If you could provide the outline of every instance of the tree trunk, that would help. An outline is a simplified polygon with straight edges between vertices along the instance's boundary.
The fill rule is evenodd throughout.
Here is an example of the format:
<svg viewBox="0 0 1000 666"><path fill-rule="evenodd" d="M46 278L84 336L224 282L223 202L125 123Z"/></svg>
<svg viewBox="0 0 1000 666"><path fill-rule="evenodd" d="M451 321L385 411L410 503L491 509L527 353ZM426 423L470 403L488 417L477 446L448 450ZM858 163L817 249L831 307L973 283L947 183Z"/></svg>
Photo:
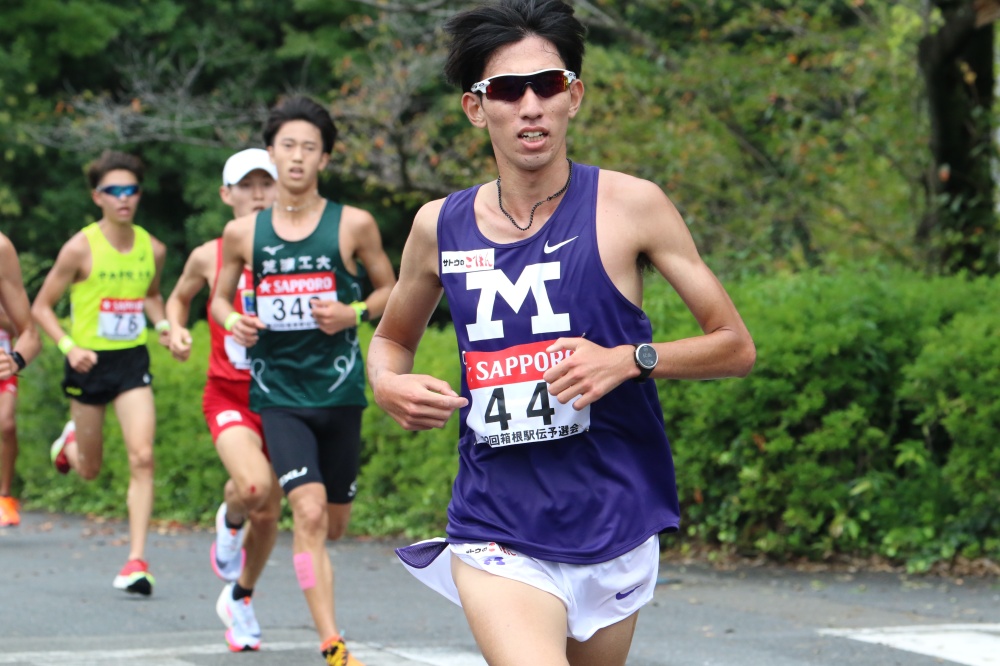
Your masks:
<svg viewBox="0 0 1000 666"><path fill-rule="evenodd" d="M919 62L927 87L931 131L930 144L935 170L928 178L928 190L931 201L929 212L917 227L917 242L925 248L930 268L951 274L965 270L976 274L995 273L997 265L996 256L998 231L994 206L994 185L991 168L994 154L991 117L994 94L994 27L991 21L996 18L997 4L990 0L935 0L934 4L942 11L945 23L939 30L924 37L919 46Z"/></svg>

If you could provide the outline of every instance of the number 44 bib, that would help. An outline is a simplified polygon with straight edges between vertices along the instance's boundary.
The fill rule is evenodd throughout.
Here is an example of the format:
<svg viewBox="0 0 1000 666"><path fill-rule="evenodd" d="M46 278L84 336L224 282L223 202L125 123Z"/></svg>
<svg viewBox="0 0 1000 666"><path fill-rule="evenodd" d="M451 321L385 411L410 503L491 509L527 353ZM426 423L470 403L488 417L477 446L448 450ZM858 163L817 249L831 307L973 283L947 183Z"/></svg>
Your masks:
<svg viewBox="0 0 1000 666"><path fill-rule="evenodd" d="M570 351L549 352L545 351L555 340L520 345L494 352L468 352L464 354L467 376L467 385L473 399L466 423L476 434L478 443L484 443L494 447L535 443L564 438L586 431L590 425L590 405L578 411L572 407L572 403L564 405L548 393L548 386L542 377L547 370L568 356Z"/></svg>

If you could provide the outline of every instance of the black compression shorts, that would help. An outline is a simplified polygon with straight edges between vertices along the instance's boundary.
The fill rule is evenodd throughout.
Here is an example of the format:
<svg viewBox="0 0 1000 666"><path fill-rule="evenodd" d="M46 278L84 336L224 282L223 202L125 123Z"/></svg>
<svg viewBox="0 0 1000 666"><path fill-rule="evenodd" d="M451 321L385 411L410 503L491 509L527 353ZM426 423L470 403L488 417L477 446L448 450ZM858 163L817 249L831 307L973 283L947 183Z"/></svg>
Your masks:
<svg viewBox="0 0 1000 666"><path fill-rule="evenodd" d="M308 483L322 483L326 489L328 503L344 504L352 501L356 492L356 482L360 464L362 406L345 406L327 408L268 408L260 411L265 437L273 468L286 495L295 488Z"/></svg>

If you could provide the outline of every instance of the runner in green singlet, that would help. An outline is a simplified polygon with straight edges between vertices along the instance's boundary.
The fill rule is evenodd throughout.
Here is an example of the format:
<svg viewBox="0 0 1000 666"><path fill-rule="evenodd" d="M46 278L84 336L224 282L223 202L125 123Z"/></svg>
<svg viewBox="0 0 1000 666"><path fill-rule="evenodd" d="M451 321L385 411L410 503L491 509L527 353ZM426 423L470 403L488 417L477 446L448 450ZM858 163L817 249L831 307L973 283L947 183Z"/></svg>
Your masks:
<svg viewBox="0 0 1000 666"><path fill-rule="evenodd" d="M113 404L122 430L129 461L130 480L127 498L130 539L128 559L113 582L115 588L144 595L151 595L154 581L145 558L145 546L153 504L153 442L155 431L155 413L147 347L147 314L166 344L169 329L160 292L160 277L166 254L165 246L132 221L140 199L144 167L139 157L108 150L88 166L87 174L94 203L103 211L102 219L84 228L64 244L31 309L37 323L55 342L66 357L63 391L70 399L72 418L50 450L55 467L63 475L73 468L85 481L97 478L103 462L103 429L107 404ZM72 317L70 333L66 333L52 308L69 288Z"/></svg>
<svg viewBox="0 0 1000 666"><path fill-rule="evenodd" d="M384 251L375 218L361 209L329 202L318 193L318 174L328 165L337 132L329 113L314 101L292 97L273 110L265 126L264 139L278 172L278 197L272 209L229 222L224 232L222 268L212 304L212 316L251 352L251 409L260 412L273 468L292 509L294 566L321 641L321 651L327 663L342 666L361 663L347 652L335 619L332 566L324 542L342 537L347 528L359 465L361 416L365 405L363 364L356 328L371 316L380 316L396 279L393 268ZM235 313L232 303L243 266L252 266L256 298L256 316ZM360 262L375 289L363 300L359 279Z"/></svg>

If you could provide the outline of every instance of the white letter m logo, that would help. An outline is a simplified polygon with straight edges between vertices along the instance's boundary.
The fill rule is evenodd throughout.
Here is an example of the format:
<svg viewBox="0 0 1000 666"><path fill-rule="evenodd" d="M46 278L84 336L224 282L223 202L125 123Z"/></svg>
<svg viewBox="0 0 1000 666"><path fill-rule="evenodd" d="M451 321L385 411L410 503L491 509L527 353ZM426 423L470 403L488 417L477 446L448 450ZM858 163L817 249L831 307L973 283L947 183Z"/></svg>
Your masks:
<svg viewBox="0 0 1000 666"><path fill-rule="evenodd" d="M531 317L532 330L534 334L559 332L571 330L569 313L554 313L545 286L545 281L560 279L560 262L527 265L516 283L512 284L502 270L481 271L467 274L467 290L479 289L481 293L477 309L477 318L475 323L466 326L470 341L504 338L503 320L493 320L494 305L498 294L510 305L514 312L518 313L530 290L537 305L538 314Z"/></svg>

